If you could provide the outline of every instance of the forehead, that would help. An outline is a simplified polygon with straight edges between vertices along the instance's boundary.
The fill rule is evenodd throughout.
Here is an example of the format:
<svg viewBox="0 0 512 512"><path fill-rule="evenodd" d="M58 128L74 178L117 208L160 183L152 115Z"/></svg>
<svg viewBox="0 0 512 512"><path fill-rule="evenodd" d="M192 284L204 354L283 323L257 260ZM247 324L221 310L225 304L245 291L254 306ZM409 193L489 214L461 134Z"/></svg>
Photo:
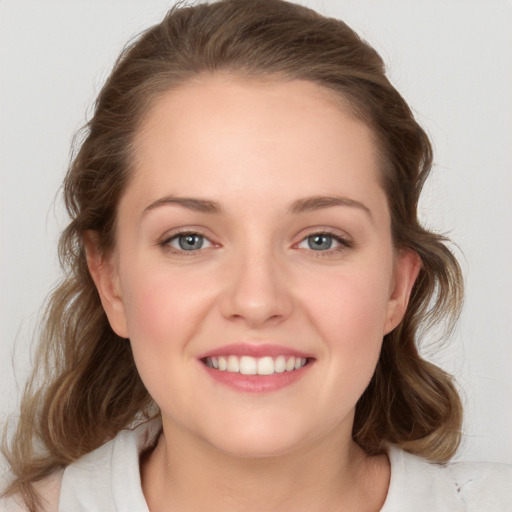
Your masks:
<svg viewBox="0 0 512 512"><path fill-rule="evenodd" d="M287 200L310 195L345 195L363 198L378 187L378 164L377 149L371 130L353 115L333 93L314 83L299 80L287 81L244 79L230 75L219 74L200 77L163 94L155 100L143 120L135 140L135 169L131 188L144 191L152 199L163 192L196 196L215 196L221 200L229 195L242 196L249 191L252 196L268 197L278 191Z"/></svg>

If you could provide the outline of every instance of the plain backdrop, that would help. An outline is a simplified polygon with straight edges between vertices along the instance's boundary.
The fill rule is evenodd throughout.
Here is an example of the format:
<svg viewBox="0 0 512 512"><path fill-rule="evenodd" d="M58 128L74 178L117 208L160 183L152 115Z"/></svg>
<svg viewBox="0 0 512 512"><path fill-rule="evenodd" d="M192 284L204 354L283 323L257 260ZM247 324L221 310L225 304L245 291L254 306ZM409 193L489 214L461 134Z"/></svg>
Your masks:
<svg viewBox="0 0 512 512"><path fill-rule="evenodd" d="M457 458L512 462L512 68L512 2L503 0L312 0L300 2L346 21L379 50L387 64L391 78L432 138L435 151L435 167L421 204L422 219L431 228L448 234L456 241L467 284L465 308L456 333L441 346L428 340L424 351L427 356L455 375L463 394L466 410L464 441ZM99 90L121 48L133 36L160 19L173 2L161 0L0 0L0 415L0 423L14 410L30 365L30 348L42 301L59 274L56 247L58 234L67 221L57 192L67 167L72 134L84 123Z"/></svg>

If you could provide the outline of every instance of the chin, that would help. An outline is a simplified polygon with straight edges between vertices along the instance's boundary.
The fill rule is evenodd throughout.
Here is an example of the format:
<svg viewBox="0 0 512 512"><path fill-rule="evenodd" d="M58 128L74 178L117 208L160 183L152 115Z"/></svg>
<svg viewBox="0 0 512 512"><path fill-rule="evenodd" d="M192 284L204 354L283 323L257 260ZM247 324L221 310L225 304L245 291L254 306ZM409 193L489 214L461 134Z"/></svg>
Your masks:
<svg viewBox="0 0 512 512"><path fill-rule="evenodd" d="M265 419L260 417L250 421L234 421L229 424L220 425L213 431L208 432L203 438L209 444L225 454L241 458L255 458L276 457L285 455L301 448L307 443L310 437L303 420L298 425L281 417L279 420L267 418Z"/></svg>
<svg viewBox="0 0 512 512"><path fill-rule="evenodd" d="M270 437L261 437L258 439L248 439L245 435L243 438L231 439L227 442L217 443L215 447L226 455L238 458L251 459L257 459L284 456L295 451L300 445L300 443L294 443L289 439L281 439L274 436Z"/></svg>

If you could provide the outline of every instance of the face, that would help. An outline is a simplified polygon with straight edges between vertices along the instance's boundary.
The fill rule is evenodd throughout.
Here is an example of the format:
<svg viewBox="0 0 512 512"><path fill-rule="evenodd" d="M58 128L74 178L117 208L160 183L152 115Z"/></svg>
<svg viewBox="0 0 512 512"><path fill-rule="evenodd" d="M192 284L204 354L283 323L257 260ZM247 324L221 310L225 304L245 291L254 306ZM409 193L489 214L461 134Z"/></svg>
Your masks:
<svg viewBox="0 0 512 512"><path fill-rule="evenodd" d="M376 148L369 129L340 106L320 86L305 82L246 81L231 76L213 75L190 83L161 96L148 113L137 136L135 172L119 205L116 246L108 261L101 261L89 243L89 263L112 326L119 335L129 338L142 380L161 409L165 432L177 432L228 453L245 456L280 455L333 437L350 438L355 405L374 373L384 335L397 325L403 315L418 266L415 255L395 251L391 240L389 209L380 184Z"/></svg>

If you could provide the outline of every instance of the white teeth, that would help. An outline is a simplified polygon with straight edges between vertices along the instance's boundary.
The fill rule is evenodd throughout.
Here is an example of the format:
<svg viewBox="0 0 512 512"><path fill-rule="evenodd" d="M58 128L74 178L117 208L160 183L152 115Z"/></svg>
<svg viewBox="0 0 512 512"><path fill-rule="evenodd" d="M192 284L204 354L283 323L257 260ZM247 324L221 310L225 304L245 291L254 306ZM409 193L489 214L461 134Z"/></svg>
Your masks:
<svg viewBox="0 0 512 512"><path fill-rule="evenodd" d="M238 372L240 371L238 358L236 356L230 355L232 356L228 356L227 363L227 371L232 372Z"/></svg>
<svg viewBox="0 0 512 512"><path fill-rule="evenodd" d="M206 358L205 362L208 367L217 369L221 371L225 371L247 375L269 375L286 371L291 371L299 369L306 365L308 359L298 357L281 355L274 358L267 356L260 358L256 358L249 356L242 356L228 355L230 356L210 357Z"/></svg>
<svg viewBox="0 0 512 512"><path fill-rule="evenodd" d="M241 374L248 375L252 375L257 374L257 359L247 356L242 356L240 359L239 370Z"/></svg>
<svg viewBox="0 0 512 512"><path fill-rule="evenodd" d="M286 365L286 360L284 356L279 356L275 359L274 364L274 371L277 373L281 373L285 371Z"/></svg>
<svg viewBox="0 0 512 512"><path fill-rule="evenodd" d="M294 357L290 357L287 361L285 366L285 370L287 371L291 371L295 369L295 359Z"/></svg>
<svg viewBox="0 0 512 512"><path fill-rule="evenodd" d="M264 357L257 360L257 373L260 375L270 375L274 373L274 362L272 358L270 357Z"/></svg>

